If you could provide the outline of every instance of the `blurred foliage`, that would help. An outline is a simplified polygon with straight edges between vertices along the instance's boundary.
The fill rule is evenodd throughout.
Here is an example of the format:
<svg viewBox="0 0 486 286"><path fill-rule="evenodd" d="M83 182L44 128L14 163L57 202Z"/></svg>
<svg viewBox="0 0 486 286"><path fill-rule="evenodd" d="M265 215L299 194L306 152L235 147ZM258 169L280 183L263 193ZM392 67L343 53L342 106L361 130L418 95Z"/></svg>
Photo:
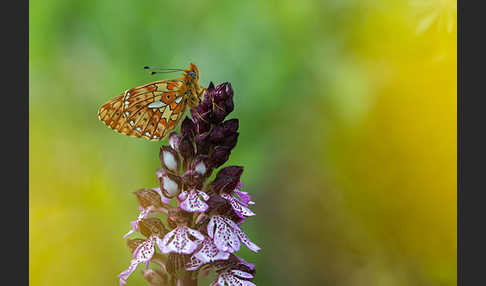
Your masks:
<svg viewBox="0 0 486 286"><path fill-rule="evenodd" d="M31 285L117 285L117 275L129 265L130 256L122 237L137 214L137 201L131 193L139 188L155 186L159 144L120 135L105 127L97 118L97 109L103 102L127 89L155 79L141 68L148 64L169 67L186 67L191 60L198 65L202 74L201 83L230 81L235 91L235 110L232 116L240 119L240 138L228 163L246 166L243 175L244 189L254 196L256 217L249 220L244 229L252 240L264 249L257 255L241 249L241 257L257 265L256 285L456 285L456 88L456 2L447 0L399 1L370 0L298 1L187 1L35 0L29 2L30 103L29 128L30 161L29 172L29 272ZM144 285L142 274L130 276L129 285Z"/></svg>

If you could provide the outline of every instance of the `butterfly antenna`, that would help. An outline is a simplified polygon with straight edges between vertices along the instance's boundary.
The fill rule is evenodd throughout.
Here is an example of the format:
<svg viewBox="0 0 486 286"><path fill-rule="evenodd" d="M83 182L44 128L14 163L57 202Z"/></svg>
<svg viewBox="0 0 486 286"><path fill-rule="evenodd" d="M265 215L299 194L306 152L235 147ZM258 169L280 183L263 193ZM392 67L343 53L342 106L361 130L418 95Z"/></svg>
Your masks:
<svg viewBox="0 0 486 286"><path fill-rule="evenodd" d="M161 71L184 71L184 69L172 68L164 68L149 66L144 66L144 69L149 69Z"/></svg>
<svg viewBox="0 0 486 286"><path fill-rule="evenodd" d="M159 74L164 74L169 73L180 72L178 71L161 71L163 72L159 71L155 72L157 71L150 71L149 73L150 75Z"/></svg>
<svg viewBox="0 0 486 286"><path fill-rule="evenodd" d="M184 72L184 70L182 69L177 69L161 68L149 66L144 66L144 69L149 69L154 70L156 71L150 71L150 75L159 74L171 73L178 72Z"/></svg>

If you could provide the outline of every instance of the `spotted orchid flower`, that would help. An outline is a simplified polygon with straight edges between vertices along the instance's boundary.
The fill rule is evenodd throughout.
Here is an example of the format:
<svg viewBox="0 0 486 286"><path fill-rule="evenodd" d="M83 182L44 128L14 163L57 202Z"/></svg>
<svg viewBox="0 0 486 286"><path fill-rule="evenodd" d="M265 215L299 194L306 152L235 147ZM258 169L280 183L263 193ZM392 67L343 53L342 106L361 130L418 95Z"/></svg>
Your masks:
<svg viewBox="0 0 486 286"><path fill-rule="evenodd" d="M228 269L228 270L221 272L218 277L216 282L211 285L214 286L254 286L256 285L252 282L245 279L252 279L254 276L251 274L240 270L234 269Z"/></svg>
<svg viewBox="0 0 486 286"><path fill-rule="evenodd" d="M178 198L180 202L180 208L188 212L204 212L208 209L208 205L204 202L208 200L209 200L210 197L205 193L201 191L193 189L193 190L184 191L179 194Z"/></svg>
<svg viewBox="0 0 486 286"><path fill-rule="evenodd" d="M240 219L244 219L251 216L255 216L256 214L248 208L248 204L254 204L247 192L240 191L243 185L240 179L243 172L243 166L228 166L221 169L217 174L214 180L211 184L212 189L215 193L220 195L221 197L229 202L232 208L235 213Z"/></svg>
<svg viewBox="0 0 486 286"><path fill-rule="evenodd" d="M248 237L244 233L238 226L238 225L231 220L225 217L218 215L213 215L207 225L207 232L209 237L213 239L214 243L219 250L232 253L238 251L240 248L240 242L247 246L250 250L257 253L260 249L257 245L250 241Z"/></svg>
<svg viewBox="0 0 486 286"><path fill-rule="evenodd" d="M127 278L134 272L139 264L145 263L147 269L151 259L155 253L155 242L161 239L156 236L150 236L146 241L142 243L135 249L133 253L133 257L127 270L124 271L118 275L119 279L120 286L123 286L126 282Z"/></svg>
<svg viewBox="0 0 486 286"><path fill-rule="evenodd" d="M124 235L123 238L127 238L129 236L133 233L138 231L138 225L143 219L147 218L148 215L152 209L152 206L147 207L149 208L144 209L141 207L139 207L140 211L140 213L135 221L130 222L131 228L131 230Z"/></svg>
<svg viewBox="0 0 486 286"><path fill-rule="evenodd" d="M198 244L204 240L204 236L198 231L190 228L186 226L181 225L176 227L175 229L165 235L163 239L157 242L159 248L163 254L174 252L180 254L191 254L197 248ZM190 240L189 235L195 238L195 240Z"/></svg>
<svg viewBox="0 0 486 286"><path fill-rule="evenodd" d="M229 258L230 254L229 252L224 252L218 249L212 240L208 238L205 238L200 247L191 257L188 267L185 269L190 271L197 270L201 266L205 264L213 262L219 260L225 260Z"/></svg>
<svg viewBox="0 0 486 286"><path fill-rule="evenodd" d="M255 270L255 266L247 262L243 259L233 254L231 254L228 260L214 262L212 266L219 275L215 281L210 285L215 286L220 286L247 285L247 286L256 285L250 281L254 278Z"/></svg>
<svg viewBox="0 0 486 286"><path fill-rule="evenodd" d="M253 212L247 207L248 205L249 204L244 201L240 200L229 194L225 193L221 194L221 197L227 200L231 205L231 206L235 212L239 217L243 219L247 217L253 216L257 215Z"/></svg>
<svg viewBox="0 0 486 286"><path fill-rule="evenodd" d="M240 181L237 185L235 189L233 191L240 199L245 205L252 205L256 203L252 201L251 200L251 196L246 192L241 191L241 189L243 185L244 184Z"/></svg>

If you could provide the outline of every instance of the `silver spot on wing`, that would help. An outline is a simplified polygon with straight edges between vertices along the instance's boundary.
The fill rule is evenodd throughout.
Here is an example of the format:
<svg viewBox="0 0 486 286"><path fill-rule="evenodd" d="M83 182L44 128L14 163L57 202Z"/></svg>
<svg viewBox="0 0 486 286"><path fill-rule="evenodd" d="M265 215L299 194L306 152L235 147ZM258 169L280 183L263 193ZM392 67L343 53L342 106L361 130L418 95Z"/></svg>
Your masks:
<svg viewBox="0 0 486 286"><path fill-rule="evenodd" d="M146 106L149 108L153 108L154 109L164 107L166 106L166 104L160 101L155 101Z"/></svg>

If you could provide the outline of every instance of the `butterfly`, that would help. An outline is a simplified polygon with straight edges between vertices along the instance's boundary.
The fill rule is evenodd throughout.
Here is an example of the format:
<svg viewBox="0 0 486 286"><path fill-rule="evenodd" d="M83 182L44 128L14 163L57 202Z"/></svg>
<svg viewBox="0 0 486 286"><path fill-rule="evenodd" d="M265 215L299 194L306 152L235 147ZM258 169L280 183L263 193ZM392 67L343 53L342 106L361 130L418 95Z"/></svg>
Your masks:
<svg viewBox="0 0 486 286"><path fill-rule="evenodd" d="M106 125L119 133L134 137L144 138L154 142L163 139L169 132L175 128L183 116L187 106L191 108L198 105L206 88L200 86L198 82L200 74L196 64L190 63L189 68L185 69L164 69L158 72L151 72L151 74L182 71L184 75L180 78L156 81L132 88L113 98L108 101L101 106L98 111L98 118ZM148 69L152 67L144 67Z"/></svg>

